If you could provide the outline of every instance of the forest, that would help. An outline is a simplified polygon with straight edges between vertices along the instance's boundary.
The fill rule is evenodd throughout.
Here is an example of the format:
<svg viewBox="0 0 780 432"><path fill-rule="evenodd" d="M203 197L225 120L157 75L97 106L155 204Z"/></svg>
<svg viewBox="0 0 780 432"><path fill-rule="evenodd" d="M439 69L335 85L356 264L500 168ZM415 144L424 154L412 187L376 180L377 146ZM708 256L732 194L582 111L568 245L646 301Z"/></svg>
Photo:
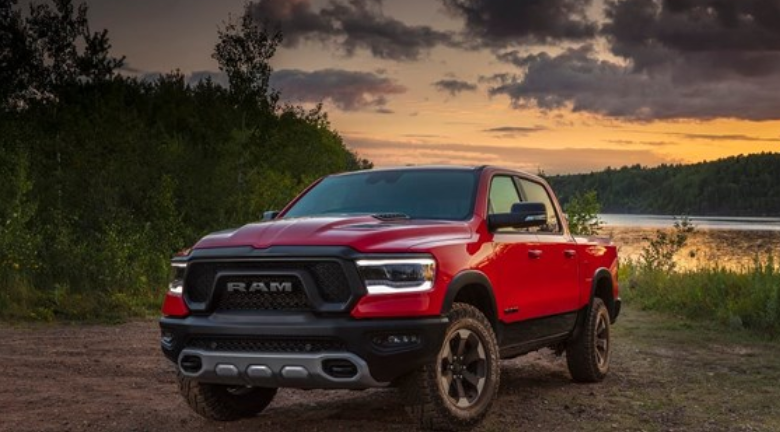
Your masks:
<svg viewBox="0 0 780 432"><path fill-rule="evenodd" d="M757 154L735 156L710 162L705 162L689 165L663 165L651 168L636 165L586 174L546 176L564 205L573 197L595 190L603 213L650 214L713 216L780 216L780 153L762 153Z"/></svg>
<svg viewBox="0 0 780 432"><path fill-rule="evenodd" d="M59 0L23 8L13 0L0 3L0 253L0 317L8 319L120 319L156 311L167 284L170 257L206 233L258 220L263 210L278 209L316 178L330 173L368 168L372 165L346 148L320 108L309 110L279 103L279 94L269 88L270 60L283 36L256 25L247 15L224 24L212 55L230 81L226 89L207 80L191 86L177 70L152 81L141 81L121 74L124 58L113 55L107 31L91 32L85 5L74 5L71 0Z"/></svg>

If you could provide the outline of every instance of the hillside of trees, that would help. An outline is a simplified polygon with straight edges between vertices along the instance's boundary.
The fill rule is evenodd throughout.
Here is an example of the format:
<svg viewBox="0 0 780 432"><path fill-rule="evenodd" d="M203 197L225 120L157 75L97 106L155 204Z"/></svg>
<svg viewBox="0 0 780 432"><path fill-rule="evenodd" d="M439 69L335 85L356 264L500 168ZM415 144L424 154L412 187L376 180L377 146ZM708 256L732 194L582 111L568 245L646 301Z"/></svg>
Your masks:
<svg viewBox="0 0 780 432"><path fill-rule="evenodd" d="M587 174L548 176L549 181L563 203L571 198L586 191L595 190L603 213L656 214L715 216L780 216L780 153L763 153L744 156L742 155L709 162L687 165L663 165L652 168L645 168L637 165Z"/></svg>
<svg viewBox="0 0 780 432"><path fill-rule="evenodd" d="M175 71L150 83L120 75L119 71L125 59L112 55L107 31L93 32L89 29L86 6L63 0L31 6L28 13L13 0L0 4L0 249L0 317L8 319L115 319L157 311L169 276L169 257L206 233L259 219L263 210L278 209L314 179L330 173L371 167L370 163L354 155L330 126L324 112L279 104L279 95L268 87L269 62L283 36L257 26L247 15L222 27L213 56L231 81L227 89L206 81L189 86L181 73Z"/></svg>

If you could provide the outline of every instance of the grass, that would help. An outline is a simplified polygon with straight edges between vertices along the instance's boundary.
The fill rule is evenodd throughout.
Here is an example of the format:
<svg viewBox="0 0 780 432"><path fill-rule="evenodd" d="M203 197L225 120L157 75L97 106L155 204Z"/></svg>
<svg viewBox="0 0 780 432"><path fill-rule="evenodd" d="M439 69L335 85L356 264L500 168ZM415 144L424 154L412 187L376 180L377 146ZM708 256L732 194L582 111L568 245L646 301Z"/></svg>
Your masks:
<svg viewBox="0 0 780 432"><path fill-rule="evenodd" d="M38 289L28 280L19 274L7 273L0 276L0 283L2 287L0 291L0 320L7 322L53 322L57 321L72 322L107 322L118 323L134 318L156 316L159 312L165 291L163 286L159 289L149 288L140 288L123 290L109 289L98 291L81 292L59 284L47 290Z"/></svg>
<svg viewBox="0 0 780 432"><path fill-rule="evenodd" d="M635 262L621 265L622 295L627 302L644 309L661 311L699 320L715 321L721 324L738 329L746 329L771 338L780 338L780 269L771 256L762 260L757 257L752 265L737 269L724 268L715 264L700 268L665 270Z"/></svg>

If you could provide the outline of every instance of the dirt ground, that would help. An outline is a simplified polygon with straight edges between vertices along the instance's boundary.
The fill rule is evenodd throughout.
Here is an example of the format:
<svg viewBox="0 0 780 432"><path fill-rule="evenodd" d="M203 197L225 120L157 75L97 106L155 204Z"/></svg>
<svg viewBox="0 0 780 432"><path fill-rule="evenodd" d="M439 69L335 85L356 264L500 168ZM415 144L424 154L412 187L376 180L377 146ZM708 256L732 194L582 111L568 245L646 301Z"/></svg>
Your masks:
<svg viewBox="0 0 780 432"><path fill-rule="evenodd" d="M628 308L614 329L614 354L611 373L603 384L592 385L572 384L564 361L546 350L503 363L499 396L481 431L521 430L526 431L780 431L780 344L758 341L742 333L735 333ZM392 388L359 392L282 390L267 411L255 418L228 424L211 423L191 413L177 393L172 367L159 352L156 322L151 319L119 325L81 326L58 325L17 328L0 325L0 431L297 431L347 430L368 431L407 431L413 428Z"/></svg>

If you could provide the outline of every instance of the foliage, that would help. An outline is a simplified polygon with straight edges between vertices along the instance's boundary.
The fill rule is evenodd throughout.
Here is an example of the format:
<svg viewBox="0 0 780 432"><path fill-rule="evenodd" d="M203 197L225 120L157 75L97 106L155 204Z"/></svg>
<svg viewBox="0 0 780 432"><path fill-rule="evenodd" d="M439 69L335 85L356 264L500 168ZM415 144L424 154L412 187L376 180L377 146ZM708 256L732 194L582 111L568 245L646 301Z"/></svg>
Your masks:
<svg viewBox="0 0 780 432"><path fill-rule="evenodd" d="M648 243L642 250L638 260L621 263L619 279L624 281L622 295L629 302L637 304L644 308L681 314L694 319L715 320L734 327L744 328L775 338L780 337L780 268L771 254L763 259L756 256L752 265L737 269L720 267L717 263L697 268L678 269L675 262L675 256L685 245L690 234L696 230L687 216L675 221L674 229L670 232L658 230L654 238L646 239Z"/></svg>
<svg viewBox="0 0 780 432"><path fill-rule="evenodd" d="M258 25L251 13L245 13L238 22L228 21L223 29L219 29L219 41L215 48L213 57L218 63L221 71L225 73L229 79L231 94L240 100L248 100L250 104L258 101L262 104L274 105L279 96L274 92L269 92L269 80L271 72L271 68L268 62L274 55L278 45L282 40L282 35L280 31L270 32L263 26Z"/></svg>
<svg viewBox="0 0 780 432"><path fill-rule="evenodd" d="M675 270L676 264L674 259L676 254L684 247L688 239L689 235L695 231L695 227L692 222L686 215L679 219L675 218L672 232L657 230L654 238L646 239L649 243L642 249L639 260L639 264L645 269L651 271L671 272Z"/></svg>
<svg viewBox="0 0 780 432"><path fill-rule="evenodd" d="M110 44L106 31L91 32L87 19L87 5L74 6L71 0L53 0L53 8L47 4L30 4L28 16L24 18L21 10L16 7L17 0L5 0L0 5L0 38L2 45L0 52L0 109L22 109L33 101L49 101L55 99L60 89L81 83L105 81L116 76L115 71L123 65L124 58L114 58L109 54Z"/></svg>
<svg viewBox="0 0 780 432"><path fill-rule="evenodd" d="M275 96L266 92L270 58L281 39L245 23L221 30L215 56L232 78L228 89L207 81L189 86L180 72L170 73L153 82L138 81L115 74L122 61L111 58L106 33L88 33L85 6L74 7L69 0L57 0L53 6L35 5L26 19L12 4L0 6L3 34L14 34L14 38L0 38L0 57L3 63L3 91L0 112L0 267L0 317L7 319L120 319L156 311L167 283L170 256L209 232L257 220L264 209L279 209L313 179L334 172L369 168L371 164L348 150L319 107L313 110L277 105ZM26 98L31 89L52 95L48 98Z"/></svg>
<svg viewBox="0 0 780 432"><path fill-rule="evenodd" d="M588 191L583 193L577 193L570 199L564 207L568 222L570 231L576 235L597 235L604 223L597 217L601 210L596 191Z"/></svg>
<svg viewBox="0 0 780 432"><path fill-rule="evenodd" d="M742 269L729 269L720 267L716 264L709 267L670 272L659 269L649 269L635 263L624 263L621 267L621 280L630 280L631 284L624 284L622 295L627 301L644 308L669 312L697 319L719 321L725 325L746 329L775 338L780 337L780 268L771 255L763 259L756 258L753 265Z"/></svg>
<svg viewBox="0 0 780 432"><path fill-rule="evenodd" d="M578 193L593 190L597 191L604 213L680 214L739 216L772 216L780 214L780 182L777 177L780 172L780 153L763 153L744 156L729 157L721 160L690 165L663 165L653 168L645 168L637 165L587 174L551 176L546 177L564 204Z"/></svg>

